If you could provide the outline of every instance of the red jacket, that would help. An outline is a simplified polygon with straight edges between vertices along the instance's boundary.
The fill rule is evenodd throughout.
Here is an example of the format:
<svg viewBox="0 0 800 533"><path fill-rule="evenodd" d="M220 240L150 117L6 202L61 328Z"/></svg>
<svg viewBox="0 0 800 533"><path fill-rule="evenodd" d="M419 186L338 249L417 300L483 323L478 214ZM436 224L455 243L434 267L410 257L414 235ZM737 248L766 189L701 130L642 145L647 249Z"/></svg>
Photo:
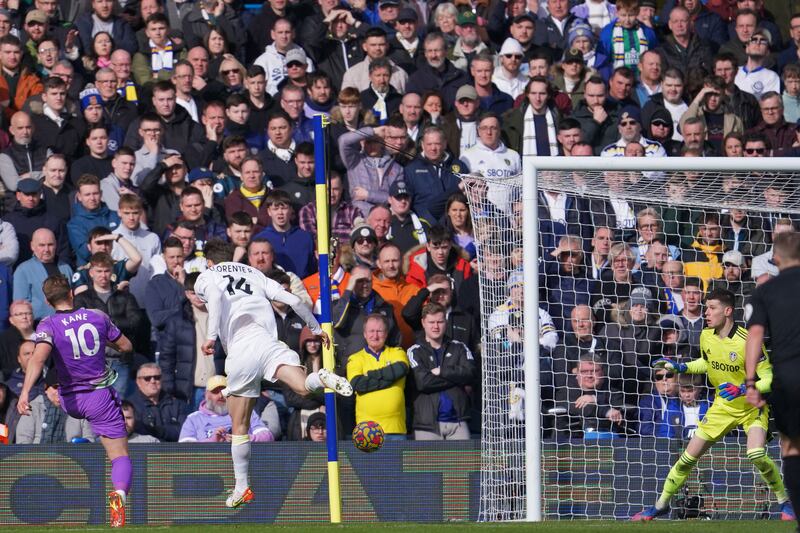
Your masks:
<svg viewBox="0 0 800 533"><path fill-rule="evenodd" d="M423 288L427 286L427 280L428 276L436 273L444 273L449 275L453 279L454 285L454 292L458 292L462 283L472 275L471 268L469 261L460 255L458 248L454 246L451 250L448 259L446 269L442 270L437 267L430 258L426 247L422 246L417 250L410 253L408 257L409 262L406 277L406 281L419 287Z"/></svg>

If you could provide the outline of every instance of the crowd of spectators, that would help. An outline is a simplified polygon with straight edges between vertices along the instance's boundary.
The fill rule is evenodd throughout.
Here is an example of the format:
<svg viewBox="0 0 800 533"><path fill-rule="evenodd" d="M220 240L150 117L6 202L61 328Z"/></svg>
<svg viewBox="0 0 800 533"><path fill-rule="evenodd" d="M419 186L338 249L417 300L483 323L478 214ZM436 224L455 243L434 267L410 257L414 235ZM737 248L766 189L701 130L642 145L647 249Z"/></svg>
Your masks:
<svg viewBox="0 0 800 533"><path fill-rule="evenodd" d="M225 353L202 355L209 313L193 291L197 275L206 268L203 250L208 239L227 239L236 245L236 259L262 271L320 312L317 235L313 116L329 117L329 199L336 370L350 379L357 394L339 402L342 435L360 420L377 420L390 438L463 439L478 432L481 405L480 360L490 352L520 355L523 341L522 203L510 189L468 178L470 174L496 179L520 174L522 155L632 157L759 157L797 154L800 143L800 15L790 18L788 40L761 0L714 2L667 0L659 13L653 0L460 0L267 0L256 10L237 0L113 0L0 2L0 345L0 421L10 425L17 443L94 438L83 424L58 413L57 376L48 371L32 394L33 416L20 420L12 406L26 371L36 322L54 312L42 296L41 281L55 272L70 277L77 305L101 309L135 345L133 354L108 351L132 441L229 441L230 422L223 394ZM737 297L736 319L743 320L751 288L775 273L770 242L776 232L797 230L798 219L780 214L795 183L774 178L761 200L775 212L716 211L680 208L696 182L690 174L663 179L663 195L676 205L649 205L624 199L626 173L607 172L604 178L610 197L602 199L544 190L539 195L542 264L540 323L544 399L551 434L567 437L598 433L686 436L708 405L704 383L649 370L653 357L697 358L703 295L710 288L729 288ZM322 439L326 431L322 397L301 398L278 383L265 383L252 422L253 441ZM298 352L309 371L321 367L321 344L289 307L273 302L280 339ZM519 356L509 377L509 424L522 419L524 387ZM718 185L733 198L748 194L748 183L728 177Z"/></svg>

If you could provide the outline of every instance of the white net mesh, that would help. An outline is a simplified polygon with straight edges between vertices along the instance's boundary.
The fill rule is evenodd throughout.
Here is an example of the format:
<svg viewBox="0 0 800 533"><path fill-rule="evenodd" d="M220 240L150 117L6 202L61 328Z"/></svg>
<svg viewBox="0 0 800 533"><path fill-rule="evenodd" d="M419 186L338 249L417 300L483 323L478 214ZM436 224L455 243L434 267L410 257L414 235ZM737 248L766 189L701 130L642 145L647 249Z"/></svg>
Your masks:
<svg viewBox="0 0 800 533"><path fill-rule="evenodd" d="M735 320L743 325L748 296L756 285L778 272L771 260L771 235L797 227L800 199L797 176L777 173L723 172L544 171L539 173L539 256L543 503L545 518L625 518L654 503L672 466L715 397L704 376L687 376L652 370L652 362L664 356L684 363L698 357L704 294L715 288L726 288L735 294ZM480 178L466 180L478 250L483 340L482 369L483 375L481 521L525 519L523 325L532 323L523 316L522 177L496 181ZM758 518L777 512L774 499L747 458L743 431L735 428L703 458L673 501L673 517ZM772 442L767 452L777 458L777 446Z"/></svg>

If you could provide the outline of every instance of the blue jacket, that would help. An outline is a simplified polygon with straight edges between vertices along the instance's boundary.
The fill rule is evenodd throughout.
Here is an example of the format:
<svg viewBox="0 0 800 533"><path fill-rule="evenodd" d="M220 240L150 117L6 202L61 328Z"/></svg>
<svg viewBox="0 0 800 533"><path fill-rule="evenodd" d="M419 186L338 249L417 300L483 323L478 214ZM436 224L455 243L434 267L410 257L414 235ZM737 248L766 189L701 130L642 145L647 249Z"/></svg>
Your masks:
<svg viewBox="0 0 800 533"><path fill-rule="evenodd" d="M480 110L496 113L498 116L513 108L514 100L510 95L498 89L495 84L492 83L492 94L487 97L481 97L479 103Z"/></svg>
<svg viewBox="0 0 800 533"><path fill-rule="evenodd" d="M54 310L47 302L43 294L42 285L48 275L45 266L34 256L20 264L15 271L13 281L13 300L26 300L32 303L34 317L37 321L47 316L54 314ZM70 266L60 262L57 269L66 276L68 280L72 278L73 271Z"/></svg>
<svg viewBox="0 0 800 533"><path fill-rule="evenodd" d="M674 438L689 438L695 427L686 427L684 415L680 398L670 398L667 402L666 411L662 411L663 403L663 397L655 392L642 397L639 406L640 427L639 432L641 436L648 436ZM699 418L702 419L709 407L709 402L705 400L698 400L699 409Z"/></svg>
<svg viewBox="0 0 800 533"><path fill-rule="evenodd" d="M606 80L613 74L614 66L614 58L613 35L616 20L614 20L601 30L600 36L596 48L597 53L601 54L607 58L605 64L597 64L596 66L601 72ZM643 32L648 44L648 50L654 50L658 45L658 40L654 31L647 26L643 26ZM634 72L638 75L638 65L629 65ZM634 28L629 30L634 38L638 30Z"/></svg>
<svg viewBox="0 0 800 533"><path fill-rule="evenodd" d="M315 248L311 234L296 226L291 227L287 232L279 232L270 225L260 232L256 237L262 237L268 239L273 248L276 263L284 269L293 273L302 279L316 272L318 268L314 252Z"/></svg>
<svg viewBox="0 0 800 533"><path fill-rule="evenodd" d="M439 220L445 213L445 207L448 197L455 192L459 192L460 177L454 176L454 172L459 173L467 170L467 166L462 161L447 154L441 164L435 165L423 157L414 158L404 169L404 176L411 195L413 209L420 217L430 221Z"/></svg>
<svg viewBox="0 0 800 533"><path fill-rule="evenodd" d="M67 230L70 244L76 255L76 263L80 265L87 263L91 257L87 246L88 242L88 235L91 230L96 227L105 227L111 230L116 229L120 223L120 219L117 213L109 209L105 203L101 203L100 207L92 211L88 211L80 203L76 202L73 206L73 214L71 218L67 223Z"/></svg>
<svg viewBox="0 0 800 533"><path fill-rule="evenodd" d="M191 304L187 301L183 304L182 313L171 316L166 322L159 349L160 355L158 363L162 370L162 389L167 393L187 402L193 400L195 367L197 358L195 327ZM218 375L223 373L225 356L218 342L214 356L214 360Z"/></svg>
<svg viewBox="0 0 800 533"><path fill-rule="evenodd" d="M160 344L166 324L170 318L181 315L185 298L185 292L181 284L168 274L159 274L152 277L146 287L144 306L152 326L158 330L158 343Z"/></svg>

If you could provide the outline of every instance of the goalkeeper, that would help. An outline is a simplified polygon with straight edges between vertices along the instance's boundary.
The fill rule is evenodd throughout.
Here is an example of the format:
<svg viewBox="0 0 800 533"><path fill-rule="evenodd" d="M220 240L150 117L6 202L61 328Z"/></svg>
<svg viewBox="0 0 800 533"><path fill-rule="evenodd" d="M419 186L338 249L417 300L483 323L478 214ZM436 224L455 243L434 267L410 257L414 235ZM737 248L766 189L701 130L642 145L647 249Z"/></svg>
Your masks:
<svg viewBox="0 0 800 533"><path fill-rule="evenodd" d="M737 426L742 426L747 436L747 457L755 466L764 480L775 494L780 506L781 520L794 520L795 516L778 469L766 452L769 412L767 406L756 408L750 405L745 398L746 389L744 385L745 373L744 365L747 330L735 324L733 318L735 297L729 290L719 289L710 292L706 299L705 318L708 326L701 332L700 343L701 357L686 364L664 359L657 360L653 365L679 373L700 374L707 373L709 381L716 390L716 397L686 448L667 476L663 490L655 505L633 516L633 521L648 521L669 513L671 499L683 485L701 456L717 442ZM758 380L755 385L761 393L769 392L773 376L771 365L762 346L762 356L757 367Z"/></svg>

